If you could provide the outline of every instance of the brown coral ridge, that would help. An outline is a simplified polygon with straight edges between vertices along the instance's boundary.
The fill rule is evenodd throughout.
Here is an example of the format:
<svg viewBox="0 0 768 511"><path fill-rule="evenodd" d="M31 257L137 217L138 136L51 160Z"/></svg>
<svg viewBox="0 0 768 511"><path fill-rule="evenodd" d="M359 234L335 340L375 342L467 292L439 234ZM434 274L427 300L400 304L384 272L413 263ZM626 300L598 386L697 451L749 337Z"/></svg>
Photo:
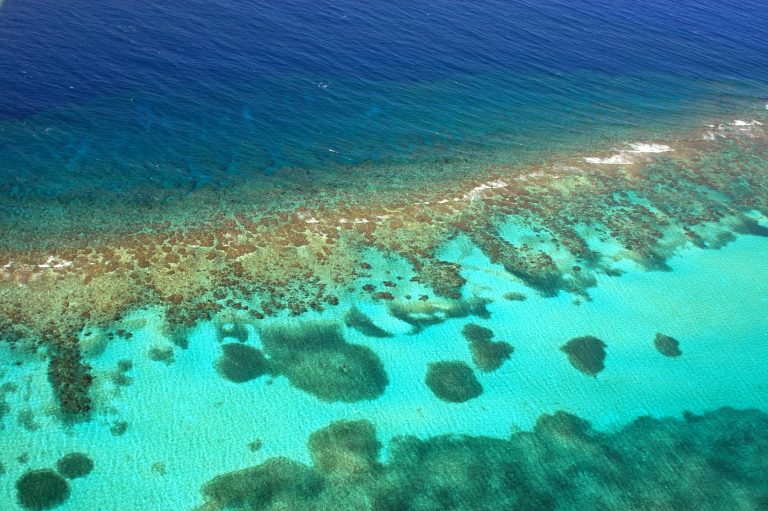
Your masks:
<svg viewBox="0 0 768 511"><path fill-rule="evenodd" d="M481 326L469 323L464 326L462 330L462 334L468 341L473 362L477 368L484 372L491 372L497 369L507 360L511 357L514 349L509 343L502 341L492 341L494 335L492 330Z"/></svg>
<svg viewBox="0 0 768 511"><path fill-rule="evenodd" d="M373 249L403 257L411 263L421 283L442 297L457 298L463 284L458 265L436 257L445 242L463 234L509 273L547 297L563 291L585 295L595 283L594 272L611 272L610 259L592 250L581 229L587 227L603 241L614 240L621 246L621 254L650 269L666 269L665 259L685 242L717 248L725 238L707 231L734 232L765 236L767 230L745 214L753 210L768 215L768 157L764 133L756 126L749 131L725 130L716 142L679 141L674 152L622 167L587 165L577 157L531 167L477 164L473 171L425 191L402 185L393 193L364 195L312 188L314 194L302 195L301 187L273 191L270 200L257 199L252 207L241 200L218 204L225 213L202 214L178 223L101 233L85 240L70 236L53 221L39 243L17 250L11 242L0 245L0 329L5 339L30 341L74 335L86 325L105 325L134 308L157 303L169 309L168 319L186 326L210 317L217 307L237 308L259 318L287 311L294 315L335 305L347 289L356 287L363 251ZM550 242L513 243L502 236L500 225L509 220L546 234ZM246 182L238 192L249 193Z"/></svg>
<svg viewBox="0 0 768 511"><path fill-rule="evenodd" d="M385 463L378 460L380 447L372 424L365 421L338 421L312 434L309 446L314 466L308 466L283 458L272 458L257 466L217 476L201 488L207 504L200 510L271 511L290 509L396 511L522 509L542 510L569 509L640 510L763 509L768 491L768 481L763 475L768 469L768 437L762 433L768 426L768 416L760 411L724 408L698 416L687 413L685 419L640 418L613 433L596 432L587 421L563 411L541 416L531 432L517 432L507 439L450 435L422 439L407 436L394 438L387 449L389 456Z"/></svg>
<svg viewBox="0 0 768 511"><path fill-rule="evenodd" d="M48 377L65 419L70 420L89 420L92 405L88 390L93 381L90 371L91 367L82 360L77 338L71 337L61 340L55 340L49 344L49 354Z"/></svg>

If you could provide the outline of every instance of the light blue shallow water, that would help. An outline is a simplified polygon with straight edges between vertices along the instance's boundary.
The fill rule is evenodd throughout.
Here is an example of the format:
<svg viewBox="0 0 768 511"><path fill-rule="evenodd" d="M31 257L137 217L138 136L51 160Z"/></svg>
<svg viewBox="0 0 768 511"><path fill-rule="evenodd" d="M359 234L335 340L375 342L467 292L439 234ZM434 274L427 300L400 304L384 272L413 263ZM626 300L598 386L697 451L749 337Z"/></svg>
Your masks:
<svg viewBox="0 0 768 511"><path fill-rule="evenodd" d="M201 500L195 489L217 474L251 466L278 455L310 464L306 444L309 434L335 420L372 420L384 445L397 435L415 435L425 438L448 433L507 438L512 432L530 430L542 413L569 412L589 420L600 431L616 431L639 416L680 417L686 410L698 414L725 406L768 410L768 380L764 369L768 323L765 318L768 257L766 238L743 237L719 251L687 250L670 260L671 272L649 273L634 267L621 277L601 277L591 301L576 306L568 295L555 298L530 297L521 303L500 299L501 294L522 288L470 247L455 246L465 250L467 288L475 296L490 299L489 316L451 319L417 333L373 304L345 303L327 313L276 323L318 322L343 323L346 311L353 305L370 314L380 326L400 333L388 339L372 339L349 327L342 330L347 342L369 346L381 358L391 381L383 395L374 401L328 404L292 386L284 377L238 384L224 381L213 368L221 350L214 324L202 324L189 336L189 350L177 351L171 364L149 358L152 347L174 347L162 330L162 312L155 309L132 314L116 325L134 333L132 339L109 342L100 333L82 343L97 382L92 394L105 410L90 422L62 428L56 417L39 413L54 405L44 365L9 367L16 356L3 346L4 381L19 382L19 390L5 397L12 411L3 422L5 476L0 479L0 494L13 510L14 481L29 467L46 467L68 452L87 452L97 467L87 479L72 481L72 496L60 510L120 508L188 509ZM510 342L516 350L498 371L477 375L483 387L483 395L460 405L439 400L423 384L427 363L449 359L473 363L461 330L468 322L491 328L497 339ZM607 343L605 369L596 379L574 370L559 347L571 337L587 334L598 336ZM653 337L659 330L680 339L682 357L666 358L653 347ZM131 385L120 387L114 380L119 360L132 360ZM31 432L13 419L23 409L33 409L37 428ZM695 494L695 478L680 477L679 491ZM261 335L249 325L246 344L262 348ZM219 322L250 322L247 315L225 315ZM120 437L109 429L124 421L128 430ZM401 263L380 266L382 278ZM14 459L26 453L28 460L21 464ZM254 452L248 447L255 440L261 447ZM482 506L482 496L472 505Z"/></svg>

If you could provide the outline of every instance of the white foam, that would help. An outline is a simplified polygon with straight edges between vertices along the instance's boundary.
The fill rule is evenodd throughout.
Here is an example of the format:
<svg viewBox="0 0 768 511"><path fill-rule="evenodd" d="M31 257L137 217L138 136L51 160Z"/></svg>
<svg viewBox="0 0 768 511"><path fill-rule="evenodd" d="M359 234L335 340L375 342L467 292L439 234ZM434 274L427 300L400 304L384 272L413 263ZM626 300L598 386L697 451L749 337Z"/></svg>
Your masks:
<svg viewBox="0 0 768 511"><path fill-rule="evenodd" d="M673 150L670 146L663 144L634 143L630 144L631 152L636 153L658 153L669 152Z"/></svg>
<svg viewBox="0 0 768 511"><path fill-rule="evenodd" d="M756 120L747 121L741 120L736 120L731 124L734 126L758 126L762 125L762 123Z"/></svg>
<svg viewBox="0 0 768 511"><path fill-rule="evenodd" d="M634 162L624 154L620 153L607 158L591 157L585 157L583 160L587 163L593 164L608 165L616 165L631 164Z"/></svg>
<svg viewBox="0 0 768 511"><path fill-rule="evenodd" d="M486 191L493 189L502 188L508 186L506 182L499 180L494 181L490 181L482 184L474 188L464 195L464 200L471 200L483 197Z"/></svg>
<svg viewBox="0 0 768 511"><path fill-rule="evenodd" d="M67 267L71 266L74 262L56 258L52 256L49 256L45 263L37 265L38 268L49 268L58 269Z"/></svg>

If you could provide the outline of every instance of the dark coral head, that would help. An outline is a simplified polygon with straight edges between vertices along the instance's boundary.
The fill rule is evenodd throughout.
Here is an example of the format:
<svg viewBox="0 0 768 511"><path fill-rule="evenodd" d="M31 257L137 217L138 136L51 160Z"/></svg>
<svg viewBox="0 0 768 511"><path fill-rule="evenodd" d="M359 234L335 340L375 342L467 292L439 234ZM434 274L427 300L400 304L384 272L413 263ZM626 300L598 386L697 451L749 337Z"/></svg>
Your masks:
<svg viewBox="0 0 768 511"><path fill-rule="evenodd" d="M679 347L679 341L672 337L661 333L657 333L654 340L654 344L657 350L662 354L668 357L678 357L683 354Z"/></svg>
<svg viewBox="0 0 768 511"><path fill-rule="evenodd" d="M65 502L68 498L70 494L69 485L65 479L52 470L48 469L37 470L29 471L22 475L16 483L17 495L19 504L25 509L33 511L51 509Z"/></svg>
<svg viewBox="0 0 768 511"><path fill-rule="evenodd" d="M315 467L324 472L333 472L350 474L371 472L377 465L377 459L382 444L377 440L375 429L372 423L366 420L346 421L341 420L333 423L311 434L309 440L309 449Z"/></svg>
<svg viewBox="0 0 768 511"><path fill-rule="evenodd" d="M482 393L483 389L472 370L464 361L442 361L429 364L425 380L426 384L438 398L448 402L457 403L465 402L478 396Z"/></svg>
<svg viewBox="0 0 768 511"><path fill-rule="evenodd" d="M57 461L57 469L60 475L68 479L73 479L87 476L94 469L94 461L84 453L75 452L66 455Z"/></svg>
<svg viewBox="0 0 768 511"><path fill-rule="evenodd" d="M249 381L259 377L267 372L267 361L261 351L251 346L238 343L227 343L222 346L222 355L216 362L215 367L218 373L224 378L235 383L241 383Z"/></svg>
<svg viewBox="0 0 768 511"><path fill-rule="evenodd" d="M572 339L562 346L561 350L566 353L571 364L580 371L591 376L595 376L605 368L604 363L606 355L605 350L606 344L599 339L593 336L583 336Z"/></svg>
<svg viewBox="0 0 768 511"><path fill-rule="evenodd" d="M462 330L462 334L467 340L472 341L490 341L494 335L493 331L485 327L480 326L475 324L469 323L464 326Z"/></svg>

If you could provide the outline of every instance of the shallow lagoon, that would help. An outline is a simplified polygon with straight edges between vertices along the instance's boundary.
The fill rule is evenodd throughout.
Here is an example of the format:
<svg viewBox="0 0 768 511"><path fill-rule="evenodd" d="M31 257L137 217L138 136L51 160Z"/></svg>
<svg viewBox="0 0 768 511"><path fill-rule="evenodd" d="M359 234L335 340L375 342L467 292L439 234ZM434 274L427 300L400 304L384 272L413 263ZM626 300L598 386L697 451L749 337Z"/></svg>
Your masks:
<svg viewBox="0 0 768 511"><path fill-rule="evenodd" d="M102 345L82 341L95 381L91 394L97 411L90 422L64 425L50 412L56 408L44 365L29 360L18 366L13 362L25 359L3 345L4 382L16 382L17 390L4 394L8 408L3 418L2 493L15 502L15 481L25 470L51 467L67 452L86 452L96 465L88 477L70 481L71 497L59 509L115 509L117 498L141 507L185 510L203 502L200 487L218 474L252 466L278 455L311 464L306 444L310 434L337 420L370 420L384 446L382 460L387 460L389 440L403 434L425 439L442 434L485 436L502 439L517 431L530 431L541 415L564 410L589 421L598 431L614 432L642 416L681 418L684 412L700 414L725 406L768 411L767 346L758 340L768 337L768 322L764 315L768 299L768 239L744 235L719 250L686 249L668 261L672 271L649 272L629 265L621 277L600 276L587 301L568 294L546 299L524 288L470 246L451 247L466 270L465 300L486 299L485 314L446 319L412 334L413 326L392 317L380 303L340 303L338 307L297 319L279 318L264 320L291 329L305 322L344 323L347 312L353 306L393 336L375 339L347 326L340 326L345 342L369 347L381 360L390 381L380 398L349 403L325 402L293 386L286 377L266 375L241 384L224 381L213 367L221 352L220 332L233 333L237 312L200 324L189 335L187 349L178 348L162 332L162 311L155 309L135 311L113 327L133 334ZM484 392L462 404L436 399L424 382L427 364L443 360L459 360L473 366L467 341L460 332L468 322L492 329L494 337L515 347L511 357L494 372L473 371ZM594 335L606 343L605 369L592 378L572 366L560 347L572 337ZM680 340L681 357L664 357L653 345L657 331ZM405 268L396 260L381 259L370 277L385 280ZM222 339L263 348L253 320L245 320L246 337ZM502 298L512 291L526 295L523 301ZM133 366L122 372L119 361L130 360ZM396 290L407 295L410 282ZM156 356L167 347L171 357ZM29 409L33 416L20 420Z"/></svg>

